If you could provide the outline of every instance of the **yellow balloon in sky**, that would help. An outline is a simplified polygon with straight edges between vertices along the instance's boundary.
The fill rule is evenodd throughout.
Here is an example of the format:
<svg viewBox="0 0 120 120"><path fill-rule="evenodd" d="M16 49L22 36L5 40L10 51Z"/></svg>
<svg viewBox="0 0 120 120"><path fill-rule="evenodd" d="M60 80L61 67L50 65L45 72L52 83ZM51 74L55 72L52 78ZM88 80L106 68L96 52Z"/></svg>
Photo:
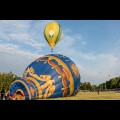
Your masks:
<svg viewBox="0 0 120 120"><path fill-rule="evenodd" d="M56 22L51 22L47 24L44 30L44 36L46 40L50 46L51 48L51 52L55 46L61 39L63 35L63 31L60 25Z"/></svg>

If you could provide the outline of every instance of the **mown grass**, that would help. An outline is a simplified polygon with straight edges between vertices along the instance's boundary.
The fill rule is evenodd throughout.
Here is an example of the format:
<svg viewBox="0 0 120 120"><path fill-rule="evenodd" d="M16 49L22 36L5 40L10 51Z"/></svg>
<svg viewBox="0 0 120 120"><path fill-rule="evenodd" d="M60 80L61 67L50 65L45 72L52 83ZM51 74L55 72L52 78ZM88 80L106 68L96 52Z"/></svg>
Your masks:
<svg viewBox="0 0 120 120"><path fill-rule="evenodd" d="M112 91L114 92L110 91L108 92L100 92L99 94L96 92L81 92L77 93L77 95L76 96L66 97L55 98L45 99L48 100L120 100L120 92L115 91L117 92ZM45 100L44 98L43 100Z"/></svg>

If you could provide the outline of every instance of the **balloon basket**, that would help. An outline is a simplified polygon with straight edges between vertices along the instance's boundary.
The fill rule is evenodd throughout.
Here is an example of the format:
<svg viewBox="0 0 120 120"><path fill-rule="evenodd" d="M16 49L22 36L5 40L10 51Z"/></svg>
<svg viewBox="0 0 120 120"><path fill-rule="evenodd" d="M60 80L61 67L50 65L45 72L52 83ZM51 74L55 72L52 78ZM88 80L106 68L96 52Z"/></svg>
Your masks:
<svg viewBox="0 0 120 120"><path fill-rule="evenodd" d="M51 52L53 52L53 48L52 47Z"/></svg>

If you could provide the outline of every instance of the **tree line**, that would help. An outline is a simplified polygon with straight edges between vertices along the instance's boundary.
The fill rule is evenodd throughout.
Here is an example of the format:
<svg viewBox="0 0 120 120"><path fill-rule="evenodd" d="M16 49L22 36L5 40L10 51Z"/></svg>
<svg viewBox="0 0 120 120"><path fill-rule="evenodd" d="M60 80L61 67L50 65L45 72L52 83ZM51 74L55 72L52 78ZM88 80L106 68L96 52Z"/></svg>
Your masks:
<svg viewBox="0 0 120 120"><path fill-rule="evenodd" d="M120 89L120 76L118 77L113 78L108 81L106 81L106 82L99 85L99 87L101 90L110 89Z"/></svg>
<svg viewBox="0 0 120 120"><path fill-rule="evenodd" d="M117 89L115 90L120 89L120 76L118 77L116 77L109 80L104 83L97 85L91 85L91 83L89 82L85 82L80 84L80 90L99 90L97 89L102 90Z"/></svg>
<svg viewBox="0 0 120 120"><path fill-rule="evenodd" d="M101 90L116 89L120 89L120 76L118 77L116 77L109 80L104 83L97 85L91 85L91 83L89 82L83 82L85 83L81 82L80 85L80 90L99 90L97 89ZM0 71L0 92L4 91L7 92L8 91L10 86L13 81L19 78L18 76L11 72L7 73L1 73Z"/></svg>

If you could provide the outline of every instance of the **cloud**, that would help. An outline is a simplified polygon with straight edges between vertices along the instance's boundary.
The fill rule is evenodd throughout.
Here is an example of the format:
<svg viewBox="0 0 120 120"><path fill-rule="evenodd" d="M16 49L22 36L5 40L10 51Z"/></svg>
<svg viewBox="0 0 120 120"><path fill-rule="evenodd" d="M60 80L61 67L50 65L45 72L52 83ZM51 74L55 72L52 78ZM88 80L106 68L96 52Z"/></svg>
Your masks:
<svg viewBox="0 0 120 120"><path fill-rule="evenodd" d="M57 48L55 49L59 49L62 53L63 52L67 50L67 54L70 50L70 53L72 51L73 53L76 48L80 48L87 44L87 40L86 42L81 34L76 34L70 35L72 34L68 35L70 34L64 34L62 39L59 43L59 44L56 45ZM61 51L61 47L62 45L62 49Z"/></svg>
<svg viewBox="0 0 120 120"><path fill-rule="evenodd" d="M119 59L115 56L114 55L104 54L94 55L94 59L86 59L86 58L90 58L89 54L86 54L87 57L83 57L83 58L82 60L82 55L79 59L75 59L75 62L77 65L81 74L81 82L85 82L87 81L93 84L97 84L97 85L106 81L113 77L118 76L120 75L119 70L120 72L120 66L119 68L120 64ZM110 74L110 78L109 76Z"/></svg>
<svg viewBox="0 0 120 120"><path fill-rule="evenodd" d="M73 32L72 31L72 30L68 28L67 27L64 31L65 34Z"/></svg>
<svg viewBox="0 0 120 120"><path fill-rule="evenodd" d="M17 33L15 34L19 33L23 33L27 31L29 31L30 23L33 21L29 20L0 20L0 31L2 31L4 33Z"/></svg>
<svg viewBox="0 0 120 120"><path fill-rule="evenodd" d="M21 47L23 44L28 45L34 49L39 50L37 51L41 51L44 46L45 48L46 44L44 41L43 31L45 26L48 22L51 22L48 20L42 21L42 20L40 21L36 20L37 21L27 20L9 20L11 21L5 20L1 20L0 23L0 41L9 43L11 42L15 42L15 44L19 44Z"/></svg>
<svg viewBox="0 0 120 120"><path fill-rule="evenodd" d="M11 71L16 74L21 76L24 71L28 65L36 59L44 55L40 55L33 52L22 50L21 50L19 46L11 44L0 44L0 71L5 72L9 72Z"/></svg>
<svg viewBox="0 0 120 120"><path fill-rule="evenodd" d="M116 39L118 40L114 40L113 44L111 44L111 50L110 48L109 52L112 53L120 59L120 53L119 55L120 47L120 39Z"/></svg>
<svg viewBox="0 0 120 120"><path fill-rule="evenodd" d="M116 41L116 45L120 45L120 39Z"/></svg>
<svg viewBox="0 0 120 120"><path fill-rule="evenodd" d="M84 69L83 69L85 73L87 74L88 78L87 78L84 80L88 79L88 82L90 78L91 80L90 79L91 83L95 83L94 82L98 84L99 83L105 82L108 78L108 75L111 75L111 77L116 77L114 76L119 75L120 68L119 67L119 71L117 70L118 66L120 66L120 64L119 59L115 56L111 54L96 54L98 55L94 55L94 59L92 60L87 60L89 59L85 60L84 58L84 62L82 64L84 65ZM86 75L85 76L83 72L83 74L86 78ZM88 58L90 57L88 54Z"/></svg>

